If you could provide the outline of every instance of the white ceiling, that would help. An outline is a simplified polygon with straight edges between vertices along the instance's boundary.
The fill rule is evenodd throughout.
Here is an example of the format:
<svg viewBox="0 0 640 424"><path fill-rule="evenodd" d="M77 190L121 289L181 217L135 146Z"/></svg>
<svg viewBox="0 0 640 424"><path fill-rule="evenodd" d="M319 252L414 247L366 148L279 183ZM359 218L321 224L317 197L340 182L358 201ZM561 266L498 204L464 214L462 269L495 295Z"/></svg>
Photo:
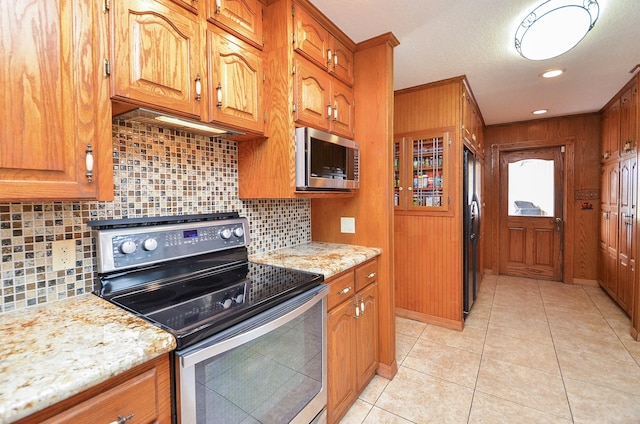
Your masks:
<svg viewBox="0 0 640 424"><path fill-rule="evenodd" d="M630 72L640 61L640 0L599 0L600 14L596 25L575 48L557 58L541 61L533 61L522 58L514 48L514 36L520 21L545 0L312 0L313 4L335 23L356 43L387 32L392 32L401 43L394 51L394 89L401 89L466 74L487 125L537 119L531 112L543 108L550 110L539 118L599 111L633 76ZM538 76L544 71L556 67L566 68L567 72L561 77L551 80L544 80Z"/></svg>

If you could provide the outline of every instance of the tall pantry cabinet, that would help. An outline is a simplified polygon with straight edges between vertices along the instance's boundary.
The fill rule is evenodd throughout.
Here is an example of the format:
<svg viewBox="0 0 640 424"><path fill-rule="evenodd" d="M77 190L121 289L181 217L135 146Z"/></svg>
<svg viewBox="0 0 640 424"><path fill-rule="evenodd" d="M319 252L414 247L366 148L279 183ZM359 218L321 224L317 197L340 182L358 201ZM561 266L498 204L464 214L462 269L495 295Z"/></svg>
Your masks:
<svg viewBox="0 0 640 424"><path fill-rule="evenodd" d="M638 179L637 162L638 124L638 84L636 76L604 107L602 114L601 158L601 202L598 281L600 285L619 305L624 311L631 315L634 307L634 289L637 285L636 281L635 258L637 250L636 232L638 215L637 210Z"/></svg>
<svg viewBox="0 0 640 424"><path fill-rule="evenodd" d="M462 329L464 321L463 308L463 149L465 145L481 159L483 155L482 135L483 121L465 76L400 90L395 92L394 121L394 234L395 242L394 273L397 315L451 328Z"/></svg>

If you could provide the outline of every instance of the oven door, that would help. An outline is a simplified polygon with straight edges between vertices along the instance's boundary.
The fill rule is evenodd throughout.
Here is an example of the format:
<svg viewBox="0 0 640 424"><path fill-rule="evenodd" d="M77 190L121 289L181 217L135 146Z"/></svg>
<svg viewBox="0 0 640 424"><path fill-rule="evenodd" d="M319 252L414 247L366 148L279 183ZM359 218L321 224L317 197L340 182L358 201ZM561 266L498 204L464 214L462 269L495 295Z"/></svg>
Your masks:
<svg viewBox="0 0 640 424"><path fill-rule="evenodd" d="M177 360L176 367L178 386L178 418L182 424L225 424L258 422L274 424L281 423L295 423L326 422L326 298L329 287L322 285L310 290L182 351L176 352Z"/></svg>

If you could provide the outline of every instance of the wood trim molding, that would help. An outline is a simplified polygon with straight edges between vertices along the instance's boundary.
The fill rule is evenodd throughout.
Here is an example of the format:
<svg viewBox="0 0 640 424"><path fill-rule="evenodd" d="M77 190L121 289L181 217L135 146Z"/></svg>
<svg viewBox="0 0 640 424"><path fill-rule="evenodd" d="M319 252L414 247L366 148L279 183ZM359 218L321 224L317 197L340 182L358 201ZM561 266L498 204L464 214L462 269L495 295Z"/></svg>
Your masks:
<svg viewBox="0 0 640 424"><path fill-rule="evenodd" d="M548 147L565 147L564 159L564 208L563 212L564 226L562 249L563 254L562 281L568 284L573 284L574 267L573 252L575 225L574 219L566 219L573 217L575 212L574 203L575 137L567 137L548 140L536 140L523 142L505 143L491 146L492 152L492 187L500 187L500 153ZM494 275L499 275L499 263L500 243L496 243L491 258L491 270ZM495 202L497 206L493 208L491 220L495 223L499 222L499 195ZM500 240L500 226L494 224L492 238L494 240Z"/></svg>

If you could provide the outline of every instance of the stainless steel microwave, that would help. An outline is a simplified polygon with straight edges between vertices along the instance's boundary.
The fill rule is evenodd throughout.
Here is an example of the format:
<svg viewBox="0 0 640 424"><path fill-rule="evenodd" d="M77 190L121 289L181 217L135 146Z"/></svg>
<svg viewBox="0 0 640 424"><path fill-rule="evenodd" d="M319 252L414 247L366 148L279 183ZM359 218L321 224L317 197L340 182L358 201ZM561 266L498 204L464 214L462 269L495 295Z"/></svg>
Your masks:
<svg viewBox="0 0 640 424"><path fill-rule="evenodd" d="M315 129L307 127L296 128L296 186L298 190L350 190L359 188L359 170L360 150L357 142Z"/></svg>

